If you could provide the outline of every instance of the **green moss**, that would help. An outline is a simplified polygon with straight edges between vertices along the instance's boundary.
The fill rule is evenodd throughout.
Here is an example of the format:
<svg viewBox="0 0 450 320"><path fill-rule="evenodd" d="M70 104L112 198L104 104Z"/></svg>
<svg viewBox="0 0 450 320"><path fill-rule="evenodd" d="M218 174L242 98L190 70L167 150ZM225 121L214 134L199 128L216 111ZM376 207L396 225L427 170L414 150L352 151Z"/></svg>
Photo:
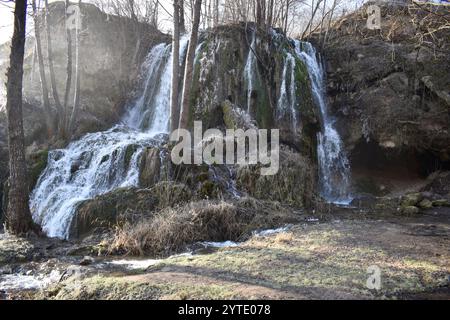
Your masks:
<svg viewBox="0 0 450 320"><path fill-rule="evenodd" d="M33 190L39 178L45 169L47 165L48 161L48 150L42 150L30 156L30 165L29 169L30 183L30 190Z"/></svg>
<svg viewBox="0 0 450 320"><path fill-rule="evenodd" d="M222 106L223 120L227 129L239 129L237 124L233 115L233 107L230 101L227 100L222 103Z"/></svg>
<svg viewBox="0 0 450 320"><path fill-rule="evenodd" d="M136 145L129 145L126 150L125 153L124 167L127 168L129 167L131 160L134 154L137 150L138 146Z"/></svg>
<svg viewBox="0 0 450 320"><path fill-rule="evenodd" d="M220 192L219 189L219 187L213 182L209 180L205 181L204 181L199 191L201 197L207 199L216 198Z"/></svg>
<svg viewBox="0 0 450 320"><path fill-rule="evenodd" d="M106 276L98 275L82 280L75 279L66 281L62 284L49 289L40 293L34 298L41 299L72 300L180 300L229 299L238 298L232 289L233 285L222 285L195 283L181 283L177 282L167 283L152 283L151 276L147 277L143 276Z"/></svg>

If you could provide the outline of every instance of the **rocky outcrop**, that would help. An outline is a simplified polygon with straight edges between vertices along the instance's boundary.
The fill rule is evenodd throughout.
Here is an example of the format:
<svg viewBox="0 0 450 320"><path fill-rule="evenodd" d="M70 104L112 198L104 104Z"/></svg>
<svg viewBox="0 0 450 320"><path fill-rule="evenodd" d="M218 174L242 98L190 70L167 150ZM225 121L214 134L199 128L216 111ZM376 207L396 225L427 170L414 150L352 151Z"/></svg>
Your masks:
<svg viewBox="0 0 450 320"><path fill-rule="evenodd" d="M366 7L342 19L330 30L328 41L321 50L326 60L330 109L337 119L337 127L342 136L352 164L355 182L362 177L372 177L379 188L388 188L389 181L405 179L423 179L434 170L450 169L450 103L449 96L450 78L448 74L450 58L447 53L450 39L448 29L434 34L432 39L420 37L426 33L421 28L427 27L427 12L405 4L379 4L382 9L382 21L381 30L368 30L366 26L367 20ZM323 38L316 34L313 39L317 45L321 45ZM434 16L432 23L438 23L439 16ZM385 182L380 181L380 176L386 176Z"/></svg>
<svg viewBox="0 0 450 320"><path fill-rule="evenodd" d="M184 185L166 182L168 183L160 183L149 189L139 189L135 188L125 189L119 189L84 202L78 207L75 216L72 221L70 231L70 238L83 238L95 231L111 229L126 222L132 222L145 216L149 216L154 213L157 209L169 207L189 201L192 195L189 189Z"/></svg>
<svg viewBox="0 0 450 320"><path fill-rule="evenodd" d="M308 157L314 158L316 133L320 129L318 111L313 101L308 73L304 64L295 54L294 45L285 35L275 30L268 34L262 34L256 31L253 24L243 24L238 24L218 27L201 34L194 71L192 97L192 110L191 120L202 120L205 128L233 128L237 125L249 126L249 121L244 119L252 119L258 128L267 129L280 129L280 138L283 143L290 146ZM295 97L289 97L296 100L294 107L296 116L299 120L294 124L292 120L293 114L284 110L279 110L278 102L284 77L290 77L285 85L290 86L289 80L295 81ZM294 74L293 79L288 75L283 75L283 70L289 54L295 63L288 72ZM251 75L251 86L246 67L253 54L254 64ZM237 115L240 119L237 123L233 123ZM233 105L234 110L231 109L229 103Z"/></svg>

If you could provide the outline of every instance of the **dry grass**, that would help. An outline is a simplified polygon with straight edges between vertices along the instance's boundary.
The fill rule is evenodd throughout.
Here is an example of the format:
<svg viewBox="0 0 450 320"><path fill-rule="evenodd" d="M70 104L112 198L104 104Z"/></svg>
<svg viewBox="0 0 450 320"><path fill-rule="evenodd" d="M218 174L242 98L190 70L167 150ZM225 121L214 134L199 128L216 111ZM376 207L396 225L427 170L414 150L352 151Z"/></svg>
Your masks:
<svg viewBox="0 0 450 320"><path fill-rule="evenodd" d="M279 205L270 204L253 199L245 198L236 202L214 201L208 201L192 202L186 205L174 208L167 208L150 218L142 220L134 224L129 223L116 228L115 236L109 250L111 254L147 255L160 257L165 256L185 250L188 245L203 241L222 241L231 240L235 241L244 240L253 230L276 227L289 223L297 222L296 217L290 210L282 209Z"/></svg>
<svg viewBox="0 0 450 320"><path fill-rule="evenodd" d="M279 244L290 244L294 240L294 236L292 233L288 232L282 232L284 233L279 233L275 238L275 242Z"/></svg>

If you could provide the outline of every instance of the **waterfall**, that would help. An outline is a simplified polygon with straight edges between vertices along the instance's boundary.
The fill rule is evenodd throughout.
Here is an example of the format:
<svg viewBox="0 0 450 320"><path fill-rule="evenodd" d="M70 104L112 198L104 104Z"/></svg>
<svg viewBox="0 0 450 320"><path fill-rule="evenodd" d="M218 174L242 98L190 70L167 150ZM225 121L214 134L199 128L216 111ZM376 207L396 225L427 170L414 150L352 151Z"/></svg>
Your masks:
<svg viewBox="0 0 450 320"><path fill-rule="evenodd" d="M122 187L138 186L140 157L145 147L158 146L162 143L157 135L161 133L167 133L169 121L172 65L171 45L159 44L152 49L142 67L141 73L145 76L144 84L140 90L139 96L129 108L120 125L115 126L107 131L88 134L79 140L71 143L66 149L49 152L48 164L38 181L30 197L30 205L35 222L41 225L45 233L50 237L68 238L72 220L79 204L86 200ZM183 37L180 46L180 55L184 55L187 44L187 38Z"/></svg>
<svg viewBox="0 0 450 320"><path fill-rule="evenodd" d="M322 197L329 202L341 204L349 204L352 199L350 195L350 167L348 159L344 151L342 141L339 134L334 127L334 119L329 116L324 85L324 71L322 66L317 59L316 51L310 43L305 42L295 41L297 55L306 64L310 77L313 95L317 105L319 106L323 122L322 131L318 135L318 149L319 173Z"/></svg>
<svg viewBox="0 0 450 320"><path fill-rule="evenodd" d="M250 115L251 113L251 107L252 93L254 90L255 81L257 64L255 53L256 53L256 35L254 32L252 39L252 43L251 43L244 71L244 81L246 85L247 99L247 110Z"/></svg>
<svg viewBox="0 0 450 320"><path fill-rule="evenodd" d="M282 82L280 90L280 96L277 103L277 118L280 119L284 117L289 116L291 121L292 130L295 132L297 128L297 123L298 123L296 110L297 106L296 91L297 87L296 86L295 71L296 65L295 58L289 53L287 53L285 59L282 77Z"/></svg>

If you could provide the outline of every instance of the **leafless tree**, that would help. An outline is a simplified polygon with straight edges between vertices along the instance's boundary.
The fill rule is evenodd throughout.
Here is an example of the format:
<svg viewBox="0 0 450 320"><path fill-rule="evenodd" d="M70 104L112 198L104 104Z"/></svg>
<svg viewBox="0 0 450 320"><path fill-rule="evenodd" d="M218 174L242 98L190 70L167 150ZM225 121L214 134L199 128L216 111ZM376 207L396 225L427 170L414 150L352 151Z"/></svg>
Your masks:
<svg viewBox="0 0 450 320"><path fill-rule="evenodd" d="M173 59L172 74L172 85L171 98L170 121L171 131L178 129L179 119L179 89L180 67L179 55L180 47L180 20L179 16L180 12L179 7L181 0L173 0L173 20L174 30L173 34L172 55Z"/></svg>
<svg viewBox="0 0 450 320"><path fill-rule="evenodd" d="M10 232L17 235L22 235L28 232L33 228L33 224L29 206L29 195L26 164L25 157L25 148L23 122L22 101L23 71L23 67L25 44L26 16L27 0L16 0L14 14L14 29L11 46L10 59L10 64L7 74L7 102L6 106L8 123L9 159L10 174L9 181L10 186L9 191L7 211L5 220L6 224L6 229Z"/></svg>
<svg viewBox="0 0 450 320"><path fill-rule="evenodd" d="M63 113L62 106L59 97L57 89L56 79L55 75L53 59L53 50L51 34L50 25L49 11L49 7L48 0L44 0L45 2L45 26L47 42L47 54L49 69L50 78L52 93L57 112L56 115L56 119L60 119Z"/></svg>
<svg viewBox="0 0 450 320"><path fill-rule="evenodd" d="M193 69L194 60L195 56L195 52L198 40L198 34L200 21L201 9L202 0L195 0L194 7L194 17L190 39L187 53L185 70L183 91L182 100L182 107L180 117L180 123L179 127L185 129L188 127L191 100L190 99L192 85Z"/></svg>
<svg viewBox="0 0 450 320"><path fill-rule="evenodd" d="M46 78L44 60L42 51L42 47L40 29L40 18L38 15L38 11L36 3L36 0L32 0L32 4L34 24L34 32L36 45L35 46L36 54L38 62L39 71L41 87L42 97L42 101L44 109L48 137L51 138L54 133L54 121L50 104L49 97L48 86Z"/></svg>
<svg viewBox="0 0 450 320"><path fill-rule="evenodd" d="M75 37L75 86L74 99L73 108L70 117L67 130L69 135L71 135L73 130L74 123L77 116L80 102L80 77L81 79L80 72L80 46L81 40L80 42L80 38L81 16L76 18L80 20L76 22ZM79 0L78 5L81 10L81 0Z"/></svg>

